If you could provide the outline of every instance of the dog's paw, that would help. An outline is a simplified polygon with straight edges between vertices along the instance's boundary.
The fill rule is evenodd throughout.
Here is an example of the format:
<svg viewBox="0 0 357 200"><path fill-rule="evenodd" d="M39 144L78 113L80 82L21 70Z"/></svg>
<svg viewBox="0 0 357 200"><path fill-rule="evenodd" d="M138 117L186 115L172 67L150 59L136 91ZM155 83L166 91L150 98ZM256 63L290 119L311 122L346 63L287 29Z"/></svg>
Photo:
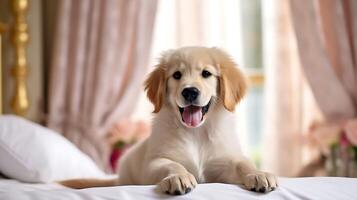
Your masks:
<svg viewBox="0 0 357 200"><path fill-rule="evenodd" d="M174 174L164 178L158 185L161 191L167 193L167 194L180 195L188 193L194 189L197 184L197 182L195 178L192 174L188 173L186 174Z"/></svg>
<svg viewBox="0 0 357 200"><path fill-rule="evenodd" d="M265 193L263 192L269 192L273 190L277 187L277 181L276 177L272 174L264 172L258 171L251 173L246 175L244 178L243 184L246 188L247 189L253 191Z"/></svg>

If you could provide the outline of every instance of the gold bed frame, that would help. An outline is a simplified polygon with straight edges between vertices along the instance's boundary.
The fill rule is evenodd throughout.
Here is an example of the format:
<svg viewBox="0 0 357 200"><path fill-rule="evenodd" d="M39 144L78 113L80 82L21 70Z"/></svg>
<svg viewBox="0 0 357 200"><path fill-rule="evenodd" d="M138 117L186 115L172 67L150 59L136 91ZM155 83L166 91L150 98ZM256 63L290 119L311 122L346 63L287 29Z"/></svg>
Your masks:
<svg viewBox="0 0 357 200"><path fill-rule="evenodd" d="M2 104L2 98L3 100L2 93L2 50L1 52L2 48L2 37L1 37L2 35L5 31L5 26L4 24L0 22L0 114L3 113Z"/></svg>
<svg viewBox="0 0 357 200"><path fill-rule="evenodd" d="M15 83L14 94L11 100L11 107L15 114L25 116L28 110L30 105L27 93L26 81L27 73L27 51L26 51L29 38L28 29L28 25L26 21L26 16L28 8L29 2L28 0L11 0L11 8L14 18L14 22L11 27L10 31L12 43L14 47L14 52L15 57L14 64L11 71L11 74L14 79ZM3 113L2 107L3 105L2 98L3 100L2 87L3 87L2 83L1 46L1 35L4 31L5 25L0 23L0 113Z"/></svg>

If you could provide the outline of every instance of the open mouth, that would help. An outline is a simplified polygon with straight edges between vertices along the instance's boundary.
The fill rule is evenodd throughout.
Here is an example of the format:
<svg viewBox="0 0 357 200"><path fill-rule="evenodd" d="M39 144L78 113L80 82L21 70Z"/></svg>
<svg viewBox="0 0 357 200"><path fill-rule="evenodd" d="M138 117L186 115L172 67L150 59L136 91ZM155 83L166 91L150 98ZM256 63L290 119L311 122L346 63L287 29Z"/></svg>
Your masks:
<svg viewBox="0 0 357 200"><path fill-rule="evenodd" d="M208 112L210 105L211 101L209 101L209 103L205 106L201 107L201 106L190 105L183 108L179 107L179 110L181 114L182 120L188 127L196 127L200 125L203 120L204 115Z"/></svg>

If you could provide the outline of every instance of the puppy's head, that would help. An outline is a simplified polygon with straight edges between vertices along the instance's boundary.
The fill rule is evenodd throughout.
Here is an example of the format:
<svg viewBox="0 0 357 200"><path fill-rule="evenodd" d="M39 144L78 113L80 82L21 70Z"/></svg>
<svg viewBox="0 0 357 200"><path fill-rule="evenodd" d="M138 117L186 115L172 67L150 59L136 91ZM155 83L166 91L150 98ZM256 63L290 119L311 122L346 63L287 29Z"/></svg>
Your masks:
<svg viewBox="0 0 357 200"><path fill-rule="evenodd" d="M228 54L217 48L193 47L185 47L175 50L171 50L163 53L159 63L156 68L149 76L145 83L145 88L149 99L155 106L154 112L158 113L163 106L168 106L175 114L184 126L191 128L195 128L201 126L217 104L222 104L229 111L233 112L236 105L244 95L246 90L246 82L244 77Z"/></svg>

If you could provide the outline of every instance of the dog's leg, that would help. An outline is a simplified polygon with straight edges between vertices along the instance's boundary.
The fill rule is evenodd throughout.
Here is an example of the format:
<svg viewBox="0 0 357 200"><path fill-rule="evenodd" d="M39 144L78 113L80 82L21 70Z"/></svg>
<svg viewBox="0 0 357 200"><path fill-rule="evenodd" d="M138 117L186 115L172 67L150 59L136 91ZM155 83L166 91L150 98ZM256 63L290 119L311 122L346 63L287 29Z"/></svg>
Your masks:
<svg viewBox="0 0 357 200"><path fill-rule="evenodd" d="M205 175L207 178L208 182L221 182L233 184L238 184L242 185L247 189L252 191L263 192L268 192L274 190L277 186L277 180L275 176L269 173L260 171L256 169L252 163L246 159L236 160L231 159L227 158L223 159L214 159L208 163L205 171Z"/></svg>
<svg viewBox="0 0 357 200"><path fill-rule="evenodd" d="M197 184L195 177L190 173L180 164L176 162L169 159L163 158L157 158L159 159L152 160L149 165L148 170L149 179L158 182L158 186L161 191L169 194L173 194L178 195L185 194L189 192L194 189Z"/></svg>

